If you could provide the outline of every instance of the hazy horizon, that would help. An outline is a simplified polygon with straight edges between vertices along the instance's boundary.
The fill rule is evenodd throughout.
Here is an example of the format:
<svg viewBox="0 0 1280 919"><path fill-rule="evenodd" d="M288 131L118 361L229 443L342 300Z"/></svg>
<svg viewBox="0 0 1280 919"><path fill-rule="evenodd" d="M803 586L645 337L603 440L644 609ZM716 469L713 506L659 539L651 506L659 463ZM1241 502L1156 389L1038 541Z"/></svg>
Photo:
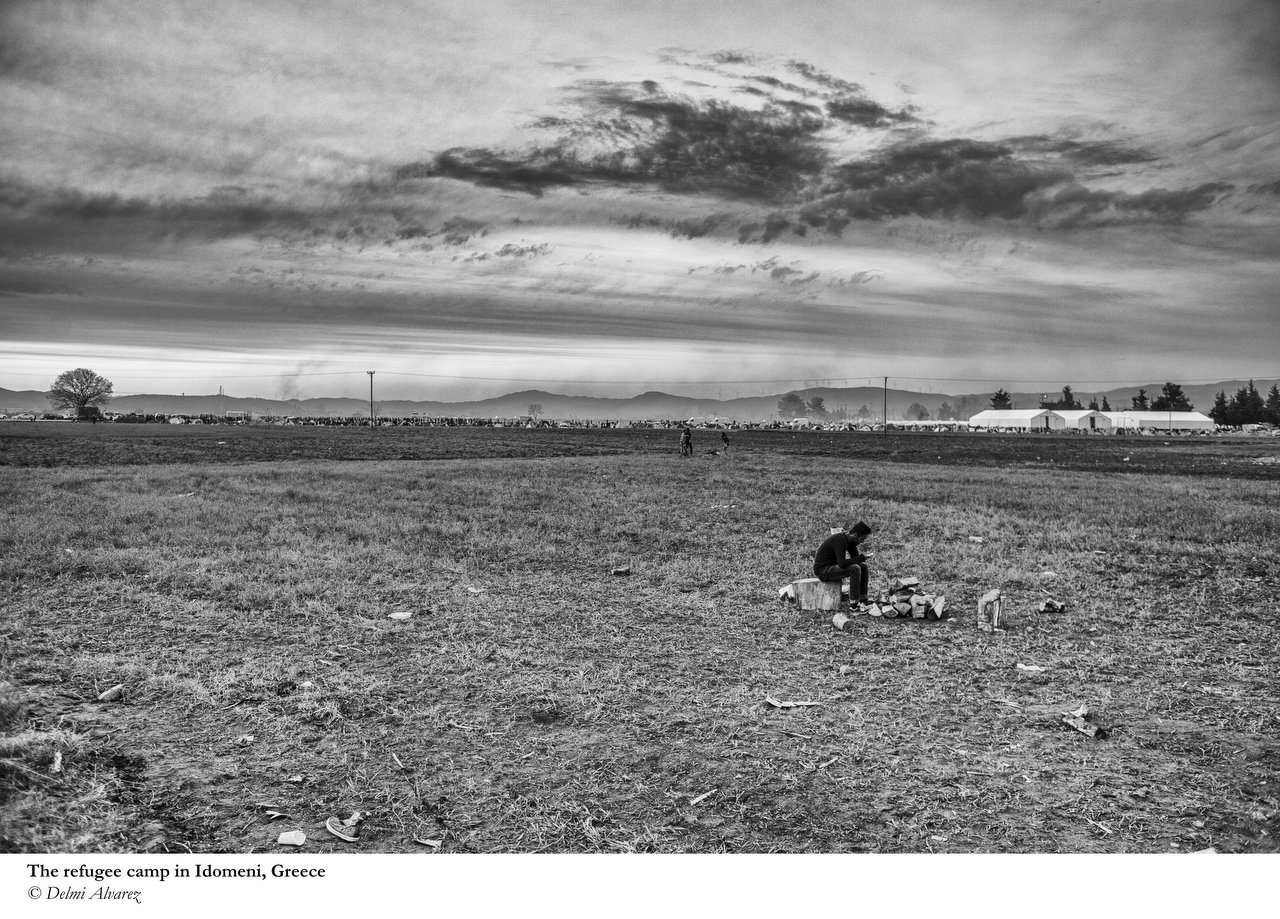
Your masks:
<svg viewBox="0 0 1280 919"><path fill-rule="evenodd" d="M0 9L0 155L0 362L13 389L44 389L60 371L85 365L113 380L121 393L272 389L264 398L365 397L372 368L379 398L458 401L550 386L616 398L677 387L707 399L721 390L894 379L942 388L964 381L1110 389L1158 380L1203 381L1276 377L1280 321L1280 6L1266 0L1138 2L867 2L586 4L423 2L357 7L329 2L199 4L156 0L36 0Z"/></svg>

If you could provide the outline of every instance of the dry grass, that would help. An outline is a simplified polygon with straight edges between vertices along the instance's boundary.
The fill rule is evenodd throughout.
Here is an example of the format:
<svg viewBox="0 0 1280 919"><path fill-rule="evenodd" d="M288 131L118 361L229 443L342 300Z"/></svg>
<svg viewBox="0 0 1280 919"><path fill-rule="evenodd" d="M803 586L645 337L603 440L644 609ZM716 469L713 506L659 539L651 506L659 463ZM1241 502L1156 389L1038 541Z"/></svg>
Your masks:
<svg viewBox="0 0 1280 919"><path fill-rule="evenodd" d="M438 851L1100 851L1273 851L1277 825L1276 583L1280 521L1272 482L1194 475L1097 474L1031 466L865 462L761 439L726 459L623 452L620 439L596 456L342 463L296 457L284 463L7 469L0 478L1 675L12 684L0 709L8 736L0 753L0 843L7 851L269 851L281 829L305 829L313 852L352 849L322 831L329 814L370 811L362 851L426 851L413 837L442 841ZM776 587L805 571L824 528L853 514L877 524L877 580L913 573L961 614L949 623L861 620L846 634L778 605ZM979 634L970 615L977 596L998 585L1012 597L1014 621L1005 633ZM1085 701L1114 733L1093 741L1059 724L1059 713ZM765 695L823 704L784 712L763 704ZM1047 593L1070 604L1063 615L1032 612ZM98 691L125 683L123 703L96 703ZM264 802L291 816L269 823ZM611 567L630 563L631 578L611 577Z"/></svg>

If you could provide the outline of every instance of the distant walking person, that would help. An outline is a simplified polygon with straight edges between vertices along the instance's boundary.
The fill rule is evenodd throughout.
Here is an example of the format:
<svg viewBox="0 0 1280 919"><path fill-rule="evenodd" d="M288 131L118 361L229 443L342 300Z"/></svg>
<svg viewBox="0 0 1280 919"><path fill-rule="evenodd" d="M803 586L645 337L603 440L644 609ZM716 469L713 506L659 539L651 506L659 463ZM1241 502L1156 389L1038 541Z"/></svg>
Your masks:
<svg viewBox="0 0 1280 919"><path fill-rule="evenodd" d="M680 438L680 454L683 456L692 456L693 450L692 434L689 428L685 426L682 430Z"/></svg>
<svg viewBox="0 0 1280 919"><path fill-rule="evenodd" d="M730 441L728 436L727 431L722 431L721 437L723 444L723 451L726 455L729 450Z"/></svg>
<svg viewBox="0 0 1280 919"><path fill-rule="evenodd" d="M850 603L868 603L869 571L867 564L868 556L861 553L859 547L871 534L872 530L865 522L859 521L841 531L837 531L826 538L816 552L813 568L814 574L822 581L839 583L847 577L850 581Z"/></svg>

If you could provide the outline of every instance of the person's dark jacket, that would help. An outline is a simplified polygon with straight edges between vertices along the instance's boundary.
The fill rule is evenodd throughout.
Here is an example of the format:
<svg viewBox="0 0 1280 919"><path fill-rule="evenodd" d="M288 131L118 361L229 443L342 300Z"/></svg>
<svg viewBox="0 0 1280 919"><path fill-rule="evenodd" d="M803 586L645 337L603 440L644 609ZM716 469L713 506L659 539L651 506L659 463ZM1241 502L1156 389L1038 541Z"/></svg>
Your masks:
<svg viewBox="0 0 1280 919"><path fill-rule="evenodd" d="M814 571L816 575L824 569L834 565L843 566L852 562L863 563L867 560L857 549L856 545L850 539L847 533L842 531L831 535L824 540L817 551L814 561Z"/></svg>

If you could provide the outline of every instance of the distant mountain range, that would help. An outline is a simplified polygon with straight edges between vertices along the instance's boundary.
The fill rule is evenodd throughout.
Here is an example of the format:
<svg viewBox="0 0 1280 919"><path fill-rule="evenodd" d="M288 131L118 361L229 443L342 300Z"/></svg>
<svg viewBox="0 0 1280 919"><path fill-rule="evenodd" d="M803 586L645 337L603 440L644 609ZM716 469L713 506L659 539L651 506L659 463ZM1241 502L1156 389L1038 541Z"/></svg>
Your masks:
<svg viewBox="0 0 1280 919"><path fill-rule="evenodd" d="M622 420L716 418L753 421L777 419L779 400L788 393L720 400L688 397L653 391L625 399L562 395L533 389L477 401L448 403L435 401L379 400L374 403L379 417L407 416L417 413L434 416L511 418L528 414L531 405L540 405L542 418L577 420ZM224 415L231 410L278 416L329 417L368 417L368 400L344 397L285 400L217 395L187 395L145 394L115 397L107 408L117 412L204 414ZM887 395L889 419L901 419L912 404L923 405L936 418L944 401L954 408L964 405L966 416L988 407L993 392L954 395L889 388ZM864 407L876 420L882 415L886 393L881 387L813 388L789 391L806 401L821 396L828 411L845 409L852 418ZM38 391L13 391L0 387L0 413L51 411L45 393ZM1183 385L1183 391L1198 410L1207 412L1220 389L1229 397L1249 382L1236 380L1209 384ZM1126 387L1098 393L1077 391L1076 398L1085 406L1095 394L1100 403L1105 395L1114 411L1128 407L1139 387ZM1042 393L1013 392L1014 407L1036 407ZM1264 395L1277 380L1254 380L1254 384ZM1163 383L1145 385L1149 399L1159 394ZM1061 392L1047 394L1052 400Z"/></svg>

